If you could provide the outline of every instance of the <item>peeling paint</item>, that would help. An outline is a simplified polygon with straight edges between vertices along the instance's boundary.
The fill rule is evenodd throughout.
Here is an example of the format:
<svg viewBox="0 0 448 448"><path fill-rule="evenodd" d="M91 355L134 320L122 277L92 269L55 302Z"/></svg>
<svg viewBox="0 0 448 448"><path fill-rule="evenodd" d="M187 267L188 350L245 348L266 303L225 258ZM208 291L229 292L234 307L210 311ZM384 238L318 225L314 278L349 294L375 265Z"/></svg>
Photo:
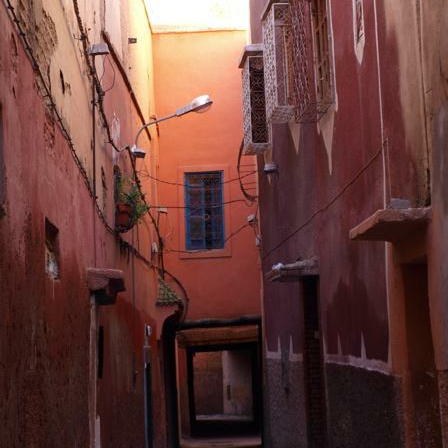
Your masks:
<svg viewBox="0 0 448 448"><path fill-rule="evenodd" d="M364 22L364 9L363 0L353 0L353 27L354 47L355 55L360 66L363 60L365 43L366 39L366 34Z"/></svg>
<svg viewBox="0 0 448 448"><path fill-rule="evenodd" d="M278 335L277 344L277 350L273 351L270 351L268 347L268 343L266 337L265 340L265 349L266 357L267 359L276 360L281 360L282 356L281 349L281 345L280 338Z"/></svg>
<svg viewBox="0 0 448 448"><path fill-rule="evenodd" d="M421 50L419 42L417 2L398 2L394 0L385 0L384 5L384 18L386 26L386 36L389 49L395 47L400 51L396 51L398 80L398 94L401 105L400 110L405 136L405 142L395 141L390 147L403 147L409 151L416 175L415 184L417 192L417 198L409 198L423 204L427 195L428 169L427 143L425 139L425 123L423 99L425 87L423 81L423 77L421 61ZM392 142L394 135L388 135ZM382 47L379 52L383 52Z"/></svg>
<svg viewBox="0 0 448 448"><path fill-rule="evenodd" d="M388 363L380 360L372 359L367 358L366 351L365 343L363 334L361 334L361 356L357 357L352 355L344 355L342 351L340 336L337 337L338 341L338 354L325 353L325 361L329 363L341 365L348 365L354 367L365 369L370 371L374 371L385 374L391 374L391 369Z"/></svg>

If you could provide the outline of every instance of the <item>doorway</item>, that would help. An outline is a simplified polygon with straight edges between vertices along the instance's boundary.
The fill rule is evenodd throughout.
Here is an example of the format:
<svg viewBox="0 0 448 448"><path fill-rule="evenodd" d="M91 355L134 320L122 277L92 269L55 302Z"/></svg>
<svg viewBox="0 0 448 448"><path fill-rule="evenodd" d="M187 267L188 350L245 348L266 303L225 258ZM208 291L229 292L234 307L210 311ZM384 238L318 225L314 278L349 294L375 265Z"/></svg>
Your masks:
<svg viewBox="0 0 448 448"><path fill-rule="evenodd" d="M308 448L326 448L327 444L326 408L325 385L323 366L323 349L322 345L319 302L319 282L318 277L308 277L302 280L302 289L304 320L304 356L305 382L307 413L308 441Z"/></svg>
<svg viewBox="0 0 448 448"><path fill-rule="evenodd" d="M420 448L437 448L442 446L438 386L430 319L428 291L427 263L405 264L401 265L403 280L405 300L406 341L408 353L408 367L410 378L410 394L412 402L412 411L415 430L416 446Z"/></svg>
<svg viewBox="0 0 448 448"><path fill-rule="evenodd" d="M187 364L189 415L191 437L217 437L254 435L260 432L261 415L260 408L261 385L258 350L257 343L241 343L232 345L187 347Z"/></svg>

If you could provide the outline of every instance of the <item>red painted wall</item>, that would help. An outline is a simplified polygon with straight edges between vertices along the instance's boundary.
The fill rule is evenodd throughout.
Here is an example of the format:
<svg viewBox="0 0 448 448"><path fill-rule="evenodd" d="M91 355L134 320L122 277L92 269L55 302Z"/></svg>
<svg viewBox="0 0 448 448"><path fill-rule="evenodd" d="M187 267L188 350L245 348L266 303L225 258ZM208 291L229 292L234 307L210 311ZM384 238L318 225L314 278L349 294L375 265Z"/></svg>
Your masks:
<svg viewBox="0 0 448 448"><path fill-rule="evenodd" d="M0 11L0 96L2 141L0 145L2 172L0 201L5 215L0 218L0 320L0 445L10 448L30 446L40 447L89 446L89 411L101 416L102 447L144 446L143 358L142 353L144 324L155 324L149 313L154 300L152 271L118 243L115 235L107 232L97 214L83 178L63 134L37 91L35 73L2 3ZM100 325L104 326L105 343L103 378L98 380L98 408L90 411L92 383L89 384L89 370L96 362L89 352L91 298L87 285L86 270L95 267L123 269L126 292L118 294L117 304L98 309ZM59 229L60 279L53 282L45 272L45 217ZM120 117L123 139L134 134L133 125L138 122L135 111L117 108L129 94L118 73L112 98ZM159 370L153 369L154 392L153 401L155 421L163 423ZM134 229L124 237L128 242L141 247L150 247L148 232L139 231ZM109 207L106 217L113 226L113 189L112 166L107 165L106 173ZM164 443L162 423L155 426L155 439L159 447ZM85 117L86 130L91 126L91 117ZM153 347L153 356L157 357L157 348ZM14 59L16 69L9 63ZM94 247L97 255L95 266Z"/></svg>
<svg viewBox="0 0 448 448"><path fill-rule="evenodd" d="M288 263L315 256L319 259L319 293L322 351L325 379L322 388L325 392L329 444L336 446L396 446L403 430L399 408L403 405L394 357L399 358L406 349L406 341L393 341L391 331L403 323L399 310L403 300L391 287L398 277L399 264L390 262L393 247L382 242L356 242L349 239L349 231L378 210L388 207L391 198L408 199L412 207L425 207L430 199L424 131L420 119L422 106L420 92L408 86L419 77L418 49L413 47L420 37L413 9L406 1L363 1L365 43L362 62L356 58L353 24L354 1L328 0L329 9L336 94L335 103L317 123L274 125L272 159L278 164L279 172L270 183L264 175L259 176L259 194L263 248L263 273L279 262ZM306 422L306 372L307 354L304 349L303 292L300 281L282 284L264 280L263 315L268 385L265 398L267 446L307 446L307 428L301 424L292 426L294 421ZM260 0L251 0L251 33L253 43L261 42L260 10L267 2ZM285 390L300 373L299 388L292 394ZM285 374L284 359L289 361L290 370L298 366L294 377ZM288 434L272 421L280 421L293 428ZM406 45L396 37L401 31L410 37ZM412 247L416 242L411 238L407 247ZM264 164L264 156L259 156L259 164ZM308 8L311 2L298 2ZM381 434L388 434L387 439L381 440Z"/></svg>

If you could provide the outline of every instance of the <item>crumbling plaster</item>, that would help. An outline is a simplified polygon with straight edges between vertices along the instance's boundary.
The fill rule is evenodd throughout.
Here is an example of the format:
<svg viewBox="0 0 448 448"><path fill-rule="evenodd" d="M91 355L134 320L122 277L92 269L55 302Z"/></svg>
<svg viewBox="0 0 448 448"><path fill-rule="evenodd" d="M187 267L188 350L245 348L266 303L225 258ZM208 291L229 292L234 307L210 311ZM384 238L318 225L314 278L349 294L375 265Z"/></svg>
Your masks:
<svg viewBox="0 0 448 448"><path fill-rule="evenodd" d="M16 0L13 4L17 9L25 25L27 37L31 44L40 68L48 82L58 110L61 115L90 179L93 179L92 152L92 96L91 85L79 35L79 31L72 0ZM143 0L129 4L118 2L112 10L109 3L104 3L100 0L78 0L80 13L90 44L102 41L101 32L104 28L109 36L133 85L134 92L140 103L146 120L156 111L150 109L150 104L154 104L153 80L151 79L152 65L152 53L151 49L152 39L147 15ZM109 163L113 155L113 147L105 144L106 138L101 121L97 118L95 147L103 149L97 152L97 183L100 183L101 167ZM95 59L98 76L102 75L104 69L106 73L102 83L105 90L112 85L112 67L107 61L103 64L104 55ZM128 144L129 136L117 135L117 145ZM120 19L119 27L112 26L110 14ZM127 45L128 34L132 37L137 37L137 44ZM136 122L135 129L140 125Z"/></svg>
<svg viewBox="0 0 448 448"><path fill-rule="evenodd" d="M385 0L378 4L378 22L385 21L387 42L396 42L396 46L401 50L397 53L399 80L399 94L403 124L405 132L405 142L394 142L406 151L410 151L410 156L416 167L418 198L421 202L427 197L429 182L427 170L429 165L428 149L425 134L424 93L426 89L424 82L422 70L422 56L419 39L420 33L420 12L422 1L418 0L408 2L392 0ZM383 59L382 71L386 73L389 67ZM394 135L384 136L393 141ZM379 48L380 55L384 49ZM412 200L416 198L405 198Z"/></svg>
<svg viewBox="0 0 448 448"><path fill-rule="evenodd" d="M111 446L121 446L125 443L142 444L143 428L134 429L136 420L143 426L143 404L141 351L144 323L156 326L151 317L154 305L147 297L155 297L155 272L131 256L125 257L116 243L115 237L106 232L95 212L82 177L71 156L69 147L36 85L36 77L14 25L1 4L0 22L5 33L0 33L0 96L7 177L5 215L0 220L0 278L7 280L0 302L6 325L0 325L2 347L9 365L0 375L1 390L0 413L6 423L0 430L0 438L8 447L29 446L88 446L88 379L86 375L88 361L88 292L84 277L85 267L94 265L93 246L98 250L98 265L120 267L126 271L126 283L131 284L131 269L140 281L119 298L117 305L101 313L101 324L106 327L106 351L104 388L118 393L103 393L101 415L101 436L113 440ZM28 15L27 36L34 51L50 57L41 65L49 64L52 95L84 166L89 168L91 161L90 137L92 132L91 87L81 53L81 42L72 38L79 36L71 1L49 1L25 3L33 6L34 19ZM60 282L44 276L44 216L58 226L62 253ZM124 110L122 128L130 135L140 123L130 100L118 72L107 116L114 107ZM66 422L82 422L78 432L66 433L60 426L49 424L56 414ZM149 249L151 242L148 232L142 228L137 241L132 231L124 237L129 241ZM155 420L162 420L160 397L155 395ZM97 122L98 148L106 141ZM138 23L142 36L149 28L143 17ZM92 5L88 0L79 0L81 12ZM155 436L157 444L166 437L157 428ZM156 390L160 389L159 372L154 370ZM66 91L62 91L60 70L64 76ZM99 155L98 171L107 159ZM122 423L119 428L110 423L118 418ZM119 400L120 406L111 405L109 400ZM43 33L42 41L30 36ZM41 23L40 31L31 27L37 27L36 23ZM90 28L88 18L82 20ZM49 43L55 47L48 53Z"/></svg>

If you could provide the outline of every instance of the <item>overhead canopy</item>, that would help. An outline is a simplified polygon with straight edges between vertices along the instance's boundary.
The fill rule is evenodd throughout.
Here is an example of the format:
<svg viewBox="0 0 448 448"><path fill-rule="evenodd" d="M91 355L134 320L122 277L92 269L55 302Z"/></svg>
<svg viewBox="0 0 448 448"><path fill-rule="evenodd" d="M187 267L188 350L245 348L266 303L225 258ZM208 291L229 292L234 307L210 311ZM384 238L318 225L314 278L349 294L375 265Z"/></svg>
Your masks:
<svg viewBox="0 0 448 448"><path fill-rule="evenodd" d="M182 330L177 333L177 340L180 345L185 346L203 346L246 343L258 341L258 325L242 325L240 326L230 326L210 328L197 328Z"/></svg>

